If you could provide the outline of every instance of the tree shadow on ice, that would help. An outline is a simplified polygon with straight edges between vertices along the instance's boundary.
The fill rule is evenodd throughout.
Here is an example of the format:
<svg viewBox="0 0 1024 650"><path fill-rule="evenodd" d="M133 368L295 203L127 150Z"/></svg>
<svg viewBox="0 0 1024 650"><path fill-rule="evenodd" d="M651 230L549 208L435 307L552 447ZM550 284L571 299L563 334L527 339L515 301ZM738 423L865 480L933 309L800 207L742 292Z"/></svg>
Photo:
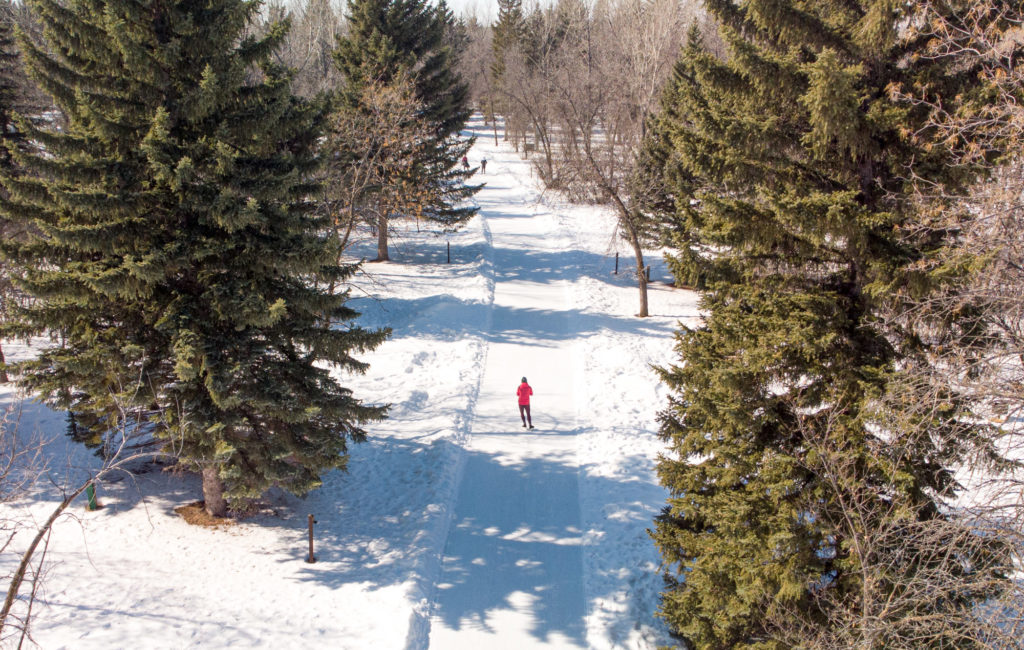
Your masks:
<svg viewBox="0 0 1024 650"><path fill-rule="evenodd" d="M425 599L436 602L435 623L452 629L489 628L498 612L519 607L531 612L528 634L539 640L560 636L584 647L586 605L583 589L583 564L578 471L575 454L552 447L533 457L466 451L443 439L428 443L392 438L354 446L349 474L333 473L325 478L324 486L305 499L280 495L276 517L258 517L252 522L287 529L295 544L285 557L273 550L279 561L296 564L295 579L320 583L334 589L359 582L371 591L410 582L416 585L409 602ZM316 516L316 564L305 564L306 512ZM623 487L620 481L607 477L587 477L588 491L613 495ZM426 614L414 621L407 648L426 649ZM464 454L462 478L456 486L459 454Z"/></svg>
<svg viewBox="0 0 1024 650"><path fill-rule="evenodd" d="M521 436L556 437L576 436L582 433L582 428L578 427L574 416L567 421L561 420L558 416L547 411L544 397L534 397L531 418L536 428L528 431L522 424L515 397L509 390L510 398L499 413L482 411L477 413L473 425L473 435L481 435L517 438ZM542 387L547 388L541 378L531 384L535 388ZM511 382L514 386L517 378L513 376Z"/></svg>
<svg viewBox="0 0 1024 650"><path fill-rule="evenodd" d="M605 331L642 336L670 336L674 330L671 325L652 320L616 316L575 309L560 311L530 308L512 308L504 306L493 306L493 326L486 336L490 342L501 343L540 344L576 339Z"/></svg>
<svg viewBox="0 0 1024 650"><path fill-rule="evenodd" d="M336 588L349 583L365 583L370 590L396 585L424 574L439 543L445 510L457 475L458 447L448 440L414 441L396 437L377 436L364 443L350 446L350 463L348 472L332 472L323 476L323 485L303 499L280 492L273 494L272 505L274 516L261 516L251 520L262 525L286 529L295 543L279 561L297 562L296 579L319 582ZM313 514L317 522L315 528L316 563L306 564L307 513Z"/></svg>
<svg viewBox="0 0 1024 650"><path fill-rule="evenodd" d="M451 630L470 628L491 630L496 616L509 610L524 610L531 615L529 634L540 641L559 635L585 646L582 540L584 535L579 518L578 469L570 457L561 463L556 455L517 461L480 452L468 452L456 510L447 542L437 593L435 617Z"/></svg>
<svg viewBox="0 0 1024 650"><path fill-rule="evenodd" d="M459 299L449 295L437 295L411 299L393 298L378 302L363 300L354 306L362 315L358 323L364 327L387 326L393 328L393 339L408 336L446 341L454 341L469 335L481 335L491 342L542 345L546 342L565 341L606 331L643 336L670 336L674 328L670 325L657 320L605 314L577 309L557 310L530 308L518 308ZM488 329L487 321L489 311L492 319Z"/></svg>
<svg viewBox="0 0 1024 650"><path fill-rule="evenodd" d="M495 279L543 283L576 278L583 275L607 284L624 287L635 287L632 253L623 252L619 262L619 273L615 274L615 253L603 255L575 248L560 250L536 250L529 248L536 240L534 235L524 234L522 238L523 248L494 248L491 260ZM439 275L436 279L441 283L453 273L464 275L471 270L458 271L460 266L478 262L486 253L486 245L477 241L470 244L452 243L450 248L451 264L447 262L449 253L447 240L439 238L428 241L417 241L414 247L396 244L390 264L431 265L444 270L443 278ZM645 262L652 266L652 279L668 282L673 281L662 255L649 255ZM367 263L363 270L371 275L386 275L386 267ZM515 242L518 238L506 234L504 241Z"/></svg>
<svg viewBox="0 0 1024 650"><path fill-rule="evenodd" d="M358 299L350 301L349 305L361 314L356 324L362 327L391 327L394 339L410 335L451 341L462 337L469 332L483 332L487 325L487 314L489 307L486 303L461 299L449 294L436 294L416 298Z"/></svg>
<svg viewBox="0 0 1024 650"><path fill-rule="evenodd" d="M448 236L444 233L434 233L430 239L406 239L396 236L389 244L390 264L429 265L438 265L449 272L453 269L458 270L458 266L476 263L486 254L487 244L481 241L474 241L470 243L462 243L458 235ZM349 255L358 255L365 259L373 259L376 255L376 243L374 240L372 249L368 247L354 248L349 250ZM363 265L363 270L371 274L382 267L372 263Z"/></svg>
<svg viewBox="0 0 1024 650"><path fill-rule="evenodd" d="M495 248L493 254L494 277L498 281L521 281L541 284L574 280L582 276L610 285L625 288L635 288L636 284L632 253L622 255L619 262L619 273L615 274L615 254L603 255L575 248L564 250L535 250L524 247L534 238L523 235L524 248ZM652 279L668 282L672 281L665 262L660 255L653 255L645 262L652 266ZM514 237L506 236L503 241L515 241Z"/></svg>

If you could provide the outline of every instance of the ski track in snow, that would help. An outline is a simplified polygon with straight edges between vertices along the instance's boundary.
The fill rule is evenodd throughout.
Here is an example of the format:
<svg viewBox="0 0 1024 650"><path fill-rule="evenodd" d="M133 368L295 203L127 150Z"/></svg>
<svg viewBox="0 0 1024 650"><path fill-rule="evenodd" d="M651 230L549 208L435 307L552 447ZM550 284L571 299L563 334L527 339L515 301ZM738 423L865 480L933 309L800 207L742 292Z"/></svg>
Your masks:
<svg viewBox="0 0 1024 650"><path fill-rule="evenodd" d="M541 189L527 162L476 119L469 125L478 138L469 159L488 158L488 173L474 178L487 184L476 198L482 213L454 234L409 230L392 240L392 263L366 264L351 295L363 327L391 327L394 335L379 350L363 356L371 365L366 375L340 378L367 402L392 404L389 420L369 426L369 442L352 446L348 473L328 473L322 487L303 499L272 491L259 513L216 531L186 525L172 509L202 497L198 480L146 467L100 485L101 511L87 513L79 502L56 526L47 557L49 568L34 613L33 639L41 648L387 648L404 649L585 647L651 649L670 640L654 614L661 585L657 554L645 531L666 499L653 473L658 451L655 416L668 397L649 365L670 362L676 323L696 321L696 296L666 287L667 269L652 252L651 319L634 318L638 299L625 248L613 238L614 217L602 207L572 205ZM65 440L63 415L25 401L18 435L43 437L53 476L77 476L97 462L90 452ZM54 505L57 491L47 483L28 500L5 505L5 517L41 520ZM534 387L534 433L520 428L513 390L524 373ZM306 564L306 514L316 516L316 564ZM6 573L30 535L21 532L0 559ZM32 345L4 342L9 361L32 355ZM354 254L372 258L374 241L367 235ZM8 385L0 388L3 404L23 402ZM615 249L623 252L622 274L613 275Z"/></svg>

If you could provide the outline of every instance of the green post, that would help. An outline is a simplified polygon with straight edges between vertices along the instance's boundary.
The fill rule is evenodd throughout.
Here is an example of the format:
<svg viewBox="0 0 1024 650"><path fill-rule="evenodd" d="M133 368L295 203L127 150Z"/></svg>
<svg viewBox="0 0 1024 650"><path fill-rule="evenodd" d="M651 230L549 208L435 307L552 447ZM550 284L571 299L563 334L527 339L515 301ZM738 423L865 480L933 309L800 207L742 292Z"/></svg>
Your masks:
<svg viewBox="0 0 1024 650"><path fill-rule="evenodd" d="M94 483L90 483L86 489L86 494L88 502L87 507L88 510L93 511L99 509L99 506L97 502Z"/></svg>

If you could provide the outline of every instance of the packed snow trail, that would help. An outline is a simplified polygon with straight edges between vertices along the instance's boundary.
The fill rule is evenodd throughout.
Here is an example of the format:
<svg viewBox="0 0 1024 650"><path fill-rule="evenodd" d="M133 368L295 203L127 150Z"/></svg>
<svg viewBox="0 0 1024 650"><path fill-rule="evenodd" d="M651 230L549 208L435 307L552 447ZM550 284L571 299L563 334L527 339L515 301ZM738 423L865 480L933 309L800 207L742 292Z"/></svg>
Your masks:
<svg viewBox="0 0 1024 650"><path fill-rule="evenodd" d="M570 284L580 275L573 240L557 220L533 214L536 189L518 185L516 174L492 175L493 181L478 194L481 216L491 235L494 293L486 359L465 462L444 554L435 610L430 629L431 649L485 648L585 648L585 604L578 476L576 407L572 350L575 335L568 297ZM532 404L534 432L522 428L514 390L525 375L534 389ZM492 174L520 162L508 155L491 163Z"/></svg>

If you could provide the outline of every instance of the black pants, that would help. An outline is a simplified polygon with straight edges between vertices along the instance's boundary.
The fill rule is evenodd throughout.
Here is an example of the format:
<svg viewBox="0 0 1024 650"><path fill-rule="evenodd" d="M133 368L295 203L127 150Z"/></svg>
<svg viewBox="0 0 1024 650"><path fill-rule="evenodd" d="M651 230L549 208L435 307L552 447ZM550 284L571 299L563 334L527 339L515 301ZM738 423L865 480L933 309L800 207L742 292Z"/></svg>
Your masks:
<svg viewBox="0 0 1024 650"><path fill-rule="evenodd" d="M525 425L529 419L529 425L532 426L532 420L530 412L530 404L519 404L520 415Z"/></svg>

